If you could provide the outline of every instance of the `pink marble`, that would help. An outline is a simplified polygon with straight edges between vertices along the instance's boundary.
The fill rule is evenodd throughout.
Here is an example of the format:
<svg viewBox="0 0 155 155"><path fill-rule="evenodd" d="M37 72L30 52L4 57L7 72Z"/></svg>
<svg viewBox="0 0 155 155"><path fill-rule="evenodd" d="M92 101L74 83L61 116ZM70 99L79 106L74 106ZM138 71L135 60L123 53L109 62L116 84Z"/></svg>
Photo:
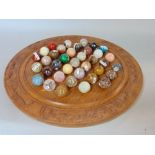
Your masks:
<svg viewBox="0 0 155 155"><path fill-rule="evenodd" d="M110 62L114 61L115 59L115 57L113 53L108 53L105 55L105 59Z"/></svg>
<svg viewBox="0 0 155 155"><path fill-rule="evenodd" d="M62 71L59 71L55 72L53 77L56 82L63 82L65 79L65 75Z"/></svg>

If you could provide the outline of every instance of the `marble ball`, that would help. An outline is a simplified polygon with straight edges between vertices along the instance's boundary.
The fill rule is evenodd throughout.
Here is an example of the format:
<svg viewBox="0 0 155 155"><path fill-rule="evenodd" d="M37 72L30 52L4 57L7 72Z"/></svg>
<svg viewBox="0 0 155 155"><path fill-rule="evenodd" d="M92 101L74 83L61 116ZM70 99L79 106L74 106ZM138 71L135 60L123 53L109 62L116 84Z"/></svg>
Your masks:
<svg viewBox="0 0 155 155"><path fill-rule="evenodd" d="M42 64L38 62L36 62L32 64L31 68L34 73L39 73L42 69Z"/></svg>
<svg viewBox="0 0 155 155"><path fill-rule="evenodd" d="M76 52L74 48L68 48L66 52L69 56L70 57L74 57L76 54Z"/></svg>
<svg viewBox="0 0 155 155"><path fill-rule="evenodd" d="M66 85L69 87L75 87L77 84L77 79L73 76L71 75L67 77L66 80Z"/></svg>
<svg viewBox="0 0 155 155"><path fill-rule="evenodd" d="M74 46L74 50L75 48L76 52L78 52L82 49L82 45L79 43L75 43Z"/></svg>
<svg viewBox="0 0 155 155"><path fill-rule="evenodd" d="M99 59L99 64L103 66L105 68L109 66L109 62L105 59L101 59L100 61Z"/></svg>
<svg viewBox="0 0 155 155"><path fill-rule="evenodd" d="M61 44L60 43L57 47L58 52L62 54L63 53L65 53L66 49L65 45Z"/></svg>
<svg viewBox="0 0 155 155"><path fill-rule="evenodd" d="M65 39L64 44L66 47L67 48L69 48L73 45L72 44L71 40L66 40Z"/></svg>
<svg viewBox="0 0 155 155"><path fill-rule="evenodd" d="M70 59L68 55L66 54L61 54L60 58L59 58L62 63L66 63L69 62Z"/></svg>
<svg viewBox="0 0 155 155"><path fill-rule="evenodd" d="M81 93L85 93L89 92L91 88L90 84L86 81L82 81L82 83L81 81L78 87L78 88Z"/></svg>
<svg viewBox="0 0 155 155"><path fill-rule="evenodd" d="M101 88L109 88L112 84L109 78L105 76L103 76L99 81L99 83L98 83Z"/></svg>
<svg viewBox="0 0 155 155"><path fill-rule="evenodd" d="M77 79L81 79L84 78L85 74L85 72L83 68L76 68L74 71L74 75Z"/></svg>
<svg viewBox="0 0 155 155"><path fill-rule="evenodd" d="M54 70L59 70L62 66L62 64L60 60L58 59L56 59L52 61L52 65L51 65Z"/></svg>
<svg viewBox="0 0 155 155"><path fill-rule="evenodd" d="M94 65L94 64L98 62L98 57L97 59L94 55L90 55L90 57L88 59L90 63Z"/></svg>
<svg viewBox="0 0 155 155"><path fill-rule="evenodd" d="M87 56L91 55L93 52L92 48L88 46L84 48L84 52L85 52Z"/></svg>
<svg viewBox="0 0 155 155"><path fill-rule="evenodd" d="M95 49L94 53L93 54L95 57L99 59L100 58L103 56L103 53L101 49Z"/></svg>
<svg viewBox="0 0 155 155"><path fill-rule="evenodd" d="M105 59L110 62L113 62L115 59L115 55L112 53L108 53L105 55Z"/></svg>
<svg viewBox="0 0 155 155"><path fill-rule="evenodd" d="M33 76L32 79L32 84L36 86L41 86L43 84L44 80L41 74L37 74Z"/></svg>
<svg viewBox="0 0 155 155"><path fill-rule="evenodd" d="M120 64L114 64L113 63L112 68L115 72L119 72L122 68L122 65Z"/></svg>
<svg viewBox="0 0 155 155"><path fill-rule="evenodd" d="M33 52L33 58L32 56L33 61L40 61L41 57L39 53L40 52Z"/></svg>
<svg viewBox="0 0 155 155"><path fill-rule="evenodd" d="M48 46L49 50L56 50L57 44L55 42L51 42Z"/></svg>
<svg viewBox="0 0 155 155"><path fill-rule="evenodd" d="M51 50L48 55L53 59L57 59L59 56L59 52L56 50Z"/></svg>
<svg viewBox="0 0 155 155"><path fill-rule="evenodd" d="M73 68L70 64L66 64L62 66L64 67L62 69L65 74L71 74L73 70Z"/></svg>
<svg viewBox="0 0 155 155"><path fill-rule="evenodd" d="M53 70L50 66L46 66L42 69L42 73L47 77L51 76L53 72Z"/></svg>
<svg viewBox="0 0 155 155"><path fill-rule="evenodd" d="M86 58L86 53L84 52L80 52L77 54L77 58L81 61L84 61Z"/></svg>
<svg viewBox="0 0 155 155"><path fill-rule="evenodd" d="M55 92L57 96L62 97L66 96L68 94L68 90L67 86L66 86L62 84L58 86L57 85Z"/></svg>
<svg viewBox="0 0 155 155"><path fill-rule="evenodd" d="M103 53L105 53L109 50L107 46L103 45L102 45L98 47L100 48L98 49L101 49Z"/></svg>
<svg viewBox="0 0 155 155"><path fill-rule="evenodd" d="M80 43L83 47L87 46L88 42L88 40L84 38L83 37L80 41Z"/></svg>
<svg viewBox="0 0 155 155"><path fill-rule="evenodd" d="M65 75L62 71L59 71L55 72L53 77L55 81L59 83L59 82L63 82L65 79Z"/></svg>
<svg viewBox="0 0 155 155"><path fill-rule="evenodd" d="M94 51L97 47L98 47L96 43L94 42L89 45Z"/></svg>
<svg viewBox="0 0 155 155"><path fill-rule="evenodd" d="M96 75L102 75L104 72L104 67L100 65L99 65L95 67L94 72Z"/></svg>
<svg viewBox="0 0 155 155"><path fill-rule="evenodd" d="M70 65L71 63L72 67L76 68L79 67L80 63L80 60L77 58L73 58L70 60Z"/></svg>
<svg viewBox="0 0 155 155"><path fill-rule="evenodd" d="M88 61L84 61L83 63L82 61L81 68L83 68L87 73L91 68L91 63Z"/></svg>
<svg viewBox="0 0 155 155"><path fill-rule="evenodd" d="M106 76L111 80L113 80L117 77L117 73L115 71L111 70L110 70L106 72Z"/></svg>
<svg viewBox="0 0 155 155"><path fill-rule="evenodd" d="M41 60L41 63L46 66L51 64L52 61L50 56L43 56Z"/></svg>
<svg viewBox="0 0 155 155"><path fill-rule="evenodd" d="M97 81L98 80L98 76L94 73L89 73L86 78L87 81L91 84L95 84Z"/></svg>
<svg viewBox="0 0 155 155"><path fill-rule="evenodd" d="M49 49L46 47L41 47L39 53L41 56L47 56L49 53Z"/></svg>
<svg viewBox="0 0 155 155"><path fill-rule="evenodd" d="M44 90L49 91L53 91L55 89L56 85L55 81L52 79L48 79L44 81L43 86Z"/></svg>

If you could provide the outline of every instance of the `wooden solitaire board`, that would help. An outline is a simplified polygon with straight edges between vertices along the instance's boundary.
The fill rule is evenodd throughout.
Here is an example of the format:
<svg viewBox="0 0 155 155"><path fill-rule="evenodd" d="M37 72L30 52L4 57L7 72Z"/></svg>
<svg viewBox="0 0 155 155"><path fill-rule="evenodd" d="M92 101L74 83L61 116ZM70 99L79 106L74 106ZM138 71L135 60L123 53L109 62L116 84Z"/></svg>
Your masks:
<svg viewBox="0 0 155 155"><path fill-rule="evenodd" d="M18 53L13 58L9 63L6 69L4 80L6 90L13 103L21 110L25 113L32 117L44 122L51 124L60 126L73 127L79 127L92 125L107 121L119 115L123 112L127 110L133 103L139 94L142 87L143 82L143 78L141 69L136 61L127 51L116 45L108 41L102 39L86 36L80 36L72 35L70 36L60 36L39 41L25 48ZM108 46L110 52L114 53L116 59L114 63L117 62L121 63L124 69L119 73L117 78L112 82L112 86L107 89L101 89L97 84L93 85L91 91L85 94L80 93L77 87L71 88L68 95L64 97L60 97L56 96L54 92L48 92L43 90L42 86L38 87L33 86L31 80L33 73L31 70L31 66L33 62L32 57L32 53L40 48L40 47L48 45L51 41L55 41L57 44L62 43L67 39L68 39L75 43L79 41L82 38L86 38L90 42L95 42L100 45L104 44Z"/></svg>

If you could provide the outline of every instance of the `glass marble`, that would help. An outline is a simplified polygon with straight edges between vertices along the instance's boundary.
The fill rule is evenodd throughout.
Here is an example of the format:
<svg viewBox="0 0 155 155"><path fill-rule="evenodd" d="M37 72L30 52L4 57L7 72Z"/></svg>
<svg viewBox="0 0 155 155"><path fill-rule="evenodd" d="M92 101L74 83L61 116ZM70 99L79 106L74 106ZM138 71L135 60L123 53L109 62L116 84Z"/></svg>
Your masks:
<svg viewBox="0 0 155 155"><path fill-rule="evenodd" d="M73 68L70 64L66 64L62 66L64 67L62 69L65 74L71 74L73 70Z"/></svg>
<svg viewBox="0 0 155 155"><path fill-rule="evenodd" d="M84 38L80 40L80 44L84 47L87 46L88 42L88 40Z"/></svg>
<svg viewBox="0 0 155 155"><path fill-rule="evenodd" d="M44 80L41 74L37 74L33 76L32 79L32 84L36 86L41 86L43 84Z"/></svg>
<svg viewBox="0 0 155 155"><path fill-rule="evenodd" d="M66 52L69 56L70 57L74 57L76 54L76 52L74 48L68 48Z"/></svg>
<svg viewBox="0 0 155 155"><path fill-rule="evenodd" d="M51 65L54 70L59 70L62 66L62 64L60 60L58 59L56 59L52 61L52 65Z"/></svg>
<svg viewBox="0 0 155 155"><path fill-rule="evenodd" d="M55 72L53 77L56 82L63 82L65 79L65 75L62 71L59 71Z"/></svg>
<svg viewBox="0 0 155 155"><path fill-rule="evenodd" d="M117 73L115 71L111 70L110 70L106 72L106 76L111 80L113 80L117 77Z"/></svg>
<svg viewBox="0 0 155 155"><path fill-rule="evenodd" d="M88 61L84 61L83 63L82 61L81 68L83 68L87 73L91 68L91 63Z"/></svg>
<svg viewBox="0 0 155 155"><path fill-rule="evenodd" d="M96 75L102 75L104 72L104 67L103 67L100 65L99 65L95 67L94 72Z"/></svg>
<svg viewBox="0 0 155 155"><path fill-rule="evenodd" d="M48 46L49 50L56 50L57 44L55 42L51 42Z"/></svg>
<svg viewBox="0 0 155 155"><path fill-rule="evenodd" d="M74 75L77 79L81 79L84 78L85 74L85 72L83 68L76 68L74 71Z"/></svg>
<svg viewBox="0 0 155 155"><path fill-rule="evenodd" d="M93 55L98 59L102 57L103 55L103 53L101 49L95 49Z"/></svg>
<svg viewBox="0 0 155 155"><path fill-rule="evenodd" d="M43 86L44 90L49 91L53 91L55 89L56 85L55 81L52 79L48 79L44 81Z"/></svg>
<svg viewBox="0 0 155 155"><path fill-rule="evenodd" d="M66 47L67 48L69 48L73 45L72 44L71 40L66 40L65 39L64 44Z"/></svg>
<svg viewBox="0 0 155 155"><path fill-rule="evenodd" d="M97 81L98 80L98 76L94 73L89 73L86 78L87 81L91 84L95 84Z"/></svg>
<svg viewBox="0 0 155 155"><path fill-rule="evenodd" d="M57 85L55 92L57 96L62 97L66 96L68 94L68 90L67 86L63 85L59 85L58 87Z"/></svg>
<svg viewBox="0 0 155 155"><path fill-rule="evenodd" d="M41 47L39 53L41 56L47 56L49 53L49 49L46 47Z"/></svg>
<svg viewBox="0 0 155 155"><path fill-rule="evenodd" d="M65 45L61 44L60 43L57 47L58 52L62 54L63 53L65 53L66 49Z"/></svg>
<svg viewBox="0 0 155 155"><path fill-rule="evenodd" d="M99 64L103 66L105 68L109 66L109 62L105 59L101 59L100 61L99 59Z"/></svg>
<svg viewBox="0 0 155 155"><path fill-rule="evenodd" d="M72 67L77 68L80 64L80 60L77 58L72 58L70 61L70 65L71 63Z"/></svg>
<svg viewBox="0 0 155 155"><path fill-rule="evenodd" d="M89 92L91 88L90 84L86 81L82 81L82 83L81 81L78 87L78 88L81 93L85 93Z"/></svg>
<svg viewBox="0 0 155 155"><path fill-rule="evenodd" d="M98 57L97 59L94 55L90 55L89 59L88 59L90 63L94 65L96 62L97 64L98 59Z"/></svg>
<svg viewBox="0 0 155 155"><path fill-rule="evenodd" d="M40 61L41 57L39 53L37 52L33 52L33 58L32 56L33 61Z"/></svg>
<svg viewBox="0 0 155 155"><path fill-rule="evenodd" d="M66 85L69 87L75 87L77 84L77 80L73 75L72 77L71 75L67 77L66 80Z"/></svg>
<svg viewBox="0 0 155 155"><path fill-rule="evenodd" d="M41 60L41 63L46 66L51 64L52 61L50 56L43 56Z"/></svg>
<svg viewBox="0 0 155 155"><path fill-rule="evenodd" d="M74 47L76 51L77 52L78 52L82 49L82 45L80 43L76 43L75 42Z"/></svg>
<svg viewBox="0 0 155 155"><path fill-rule="evenodd" d="M61 54L60 58L59 58L62 63L66 63L69 62L70 59L68 55L66 54Z"/></svg>
<svg viewBox="0 0 155 155"><path fill-rule="evenodd" d="M98 47L100 48L98 49L101 49L103 53L105 53L109 50L107 46L103 45L102 45Z"/></svg>
<svg viewBox="0 0 155 155"><path fill-rule="evenodd" d="M42 73L47 77L51 76L53 72L53 70L50 66L46 66L42 69Z"/></svg>
<svg viewBox="0 0 155 155"><path fill-rule="evenodd" d="M120 64L114 64L113 63L112 68L115 72L119 72L122 68L122 65Z"/></svg>
<svg viewBox="0 0 155 155"><path fill-rule="evenodd" d="M99 83L98 83L101 88L108 88L112 85L110 79L108 77L104 76L99 80Z"/></svg>
<svg viewBox="0 0 155 155"><path fill-rule="evenodd" d="M42 70L42 64L38 62L36 62L32 64L31 68L33 72L38 73Z"/></svg>
<svg viewBox="0 0 155 155"><path fill-rule="evenodd" d="M115 57L113 53L107 53L105 56L105 58L107 61L112 62L115 60Z"/></svg>
<svg viewBox="0 0 155 155"><path fill-rule="evenodd" d="M90 46L94 51L97 47L98 47L96 43L94 42L95 43L91 43Z"/></svg>
<svg viewBox="0 0 155 155"><path fill-rule="evenodd" d="M80 52L77 54L77 58L81 61L84 61L86 58L86 53L84 52Z"/></svg>
<svg viewBox="0 0 155 155"><path fill-rule="evenodd" d="M84 52L85 52L87 56L91 55L93 52L92 48L88 46L84 48Z"/></svg>
<svg viewBox="0 0 155 155"><path fill-rule="evenodd" d="M59 52L56 50L51 50L48 55L53 59L57 59L59 56Z"/></svg>

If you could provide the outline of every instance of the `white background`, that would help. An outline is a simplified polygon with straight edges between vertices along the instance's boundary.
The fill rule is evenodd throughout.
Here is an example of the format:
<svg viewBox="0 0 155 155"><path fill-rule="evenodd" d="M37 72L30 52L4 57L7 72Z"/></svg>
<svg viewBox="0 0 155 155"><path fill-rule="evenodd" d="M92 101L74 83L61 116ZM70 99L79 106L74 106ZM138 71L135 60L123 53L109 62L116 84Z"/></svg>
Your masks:
<svg viewBox="0 0 155 155"><path fill-rule="evenodd" d="M0 63L1 61L0 68L0 134L155 134L155 94L154 96L155 88L154 80L155 74L155 20L0 20ZM136 58L140 65L142 69L144 76L144 83L143 90L141 94L133 106L126 112L117 118L111 121L96 126L81 128L65 128L57 127L45 124L34 120L17 109L8 97L5 91L3 83L3 77L6 66L9 62L12 57L19 51L30 44L43 39L60 35L70 35L68 34L88 35L102 38L109 41L113 42L124 48L132 54Z"/></svg>

